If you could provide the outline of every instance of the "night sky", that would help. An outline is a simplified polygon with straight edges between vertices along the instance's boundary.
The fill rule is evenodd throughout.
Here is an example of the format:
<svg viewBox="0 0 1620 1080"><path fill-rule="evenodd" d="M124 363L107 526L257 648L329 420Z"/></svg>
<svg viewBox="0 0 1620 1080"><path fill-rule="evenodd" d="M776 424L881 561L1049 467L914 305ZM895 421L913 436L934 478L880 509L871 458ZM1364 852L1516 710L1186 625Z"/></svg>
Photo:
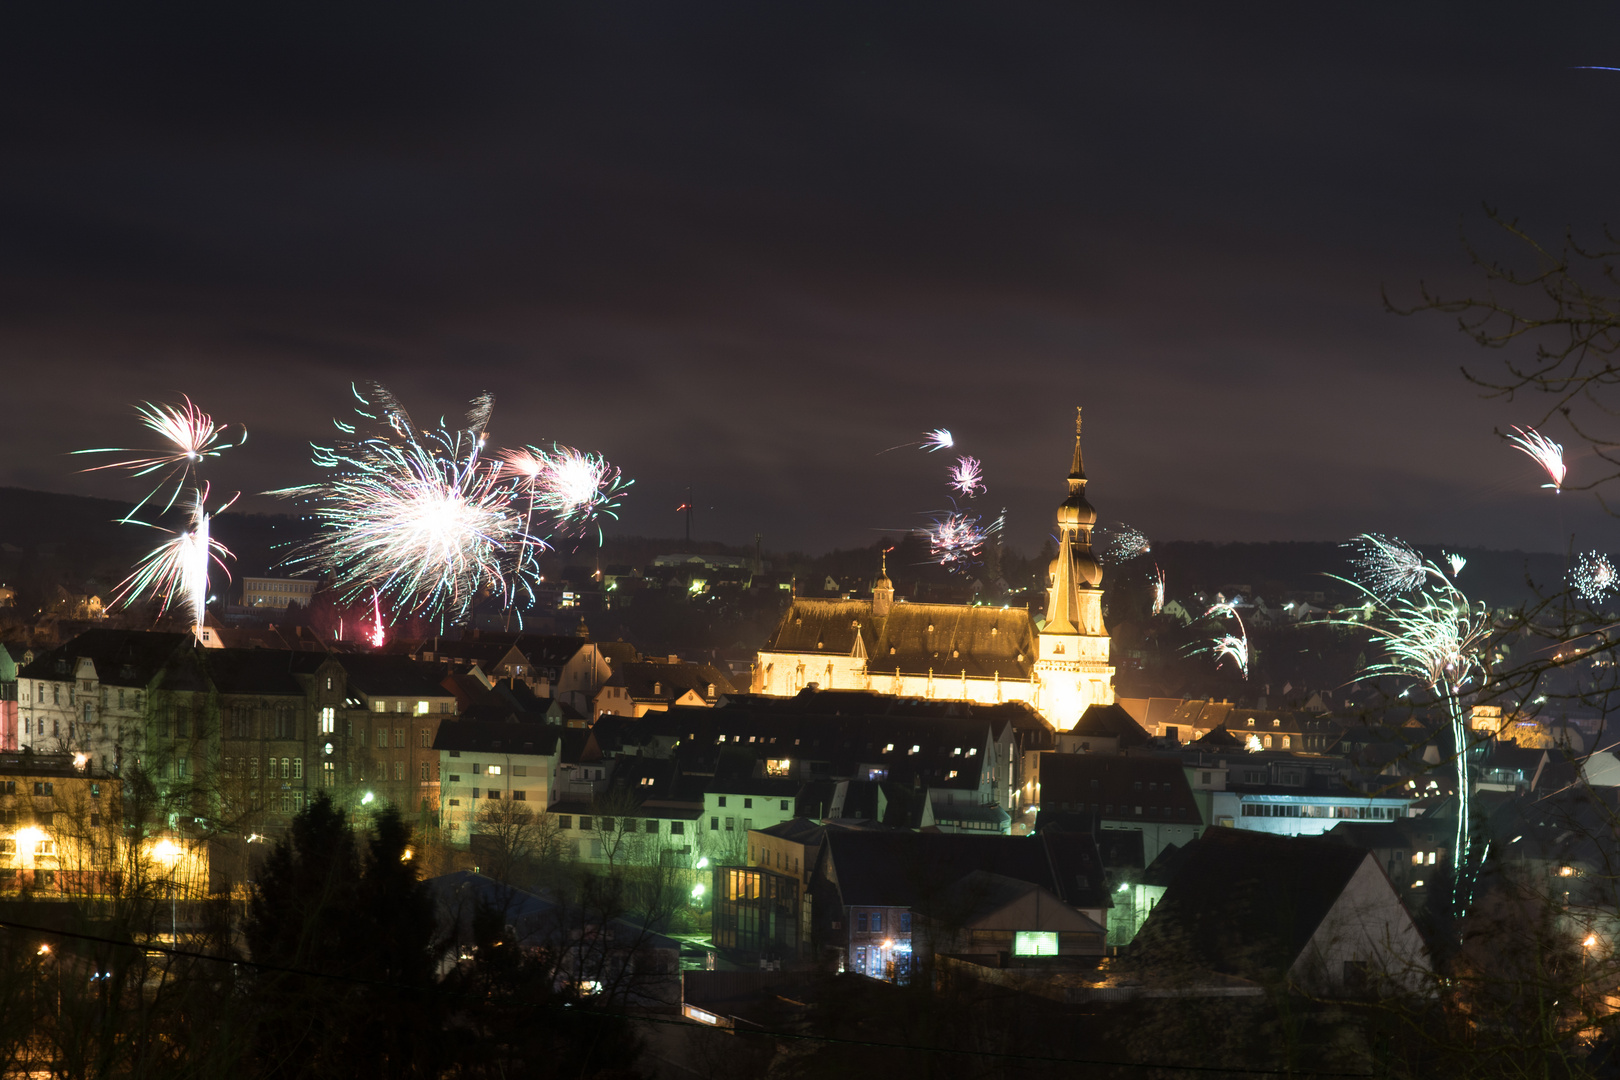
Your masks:
<svg viewBox="0 0 1620 1080"><path fill-rule="evenodd" d="M350 380L384 380L419 418L458 413L478 390L496 393L495 442L559 440L602 451L637 479L621 530L678 536L677 502L694 485L697 537L812 551L867 543L945 506L944 455L879 451L943 425L987 465L991 509L1008 506L1011 544L1038 548L1063 489L1075 404L1085 406L1090 493L1101 514L1164 539L1339 539L1368 528L1429 542L1550 550L1614 540L1587 495L1542 492L1533 464L1500 443L1492 428L1541 420L1541 402L1482 402L1457 367L1497 365L1441 316L1387 315L1379 290L1412 300L1421 279L1456 292L1476 287L1459 235L1489 238L1485 202L1554 240L1566 223L1591 234L1609 218L1620 167L1620 73L1569 70L1573 64L1620 64L1620 11L1612 5L1184 5L593 2L520 4L182 6L21 4L0 8L0 485L117 496L139 492L116 476L79 476L70 449L138 440L131 405L185 391L222 420L246 422L252 438L208 472L217 489L258 491L309 477L307 445L348 409Z"/></svg>

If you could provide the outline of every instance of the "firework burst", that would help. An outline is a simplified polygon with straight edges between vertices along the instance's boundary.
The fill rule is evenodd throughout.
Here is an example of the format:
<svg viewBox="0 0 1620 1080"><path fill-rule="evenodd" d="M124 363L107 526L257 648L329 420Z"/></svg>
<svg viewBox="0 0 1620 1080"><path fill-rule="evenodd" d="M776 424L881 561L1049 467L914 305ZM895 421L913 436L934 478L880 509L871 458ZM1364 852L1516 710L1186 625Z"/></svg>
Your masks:
<svg viewBox="0 0 1620 1080"><path fill-rule="evenodd" d="M1249 659L1249 647L1246 636L1226 634L1215 639L1208 651L1215 656L1217 668L1225 660L1231 660L1236 666L1244 679L1248 678Z"/></svg>
<svg viewBox="0 0 1620 1080"><path fill-rule="evenodd" d="M965 572L977 563L989 538L1001 527L999 518L987 525L979 515L967 512L954 511L937 518L921 533L929 542L931 560L950 570Z"/></svg>
<svg viewBox="0 0 1620 1080"><path fill-rule="evenodd" d="M1350 560L1356 570L1359 581L1369 591L1382 598L1417 589L1423 585L1432 570L1439 574L1415 549L1398 539L1363 532L1341 546L1351 548L1355 553Z"/></svg>
<svg viewBox="0 0 1620 1080"><path fill-rule="evenodd" d="M1455 752L1454 765L1459 804L1454 847L1452 907L1459 917L1467 908L1472 894L1471 784L1466 761L1468 711L1460 697L1465 686L1488 673L1485 661L1493 632L1487 605L1470 601L1434 563L1424 563L1425 584L1408 594L1386 598L1361 583L1337 577L1363 593L1373 614L1365 626L1385 650L1385 659L1365 669L1367 674L1414 678L1435 695L1451 722Z"/></svg>
<svg viewBox="0 0 1620 1080"><path fill-rule="evenodd" d="M1467 559L1462 554L1444 554L1445 560L1451 571L1453 578L1457 577L1465 567L1467 563Z"/></svg>
<svg viewBox="0 0 1620 1080"><path fill-rule="evenodd" d="M1205 618L1231 618L1237 622L1238 632L1234 634L1224 631L1214 637L1210 643L1193 649L1193 654L1211 654L1215 659L1217 668L1227 659L1234 663L1242 677L1246 680L1249 674L1250 650L1245 627L1233 603L1220 597L1206 612Z"/></svg>
<svg viewBox="0 0 1620 1080"><path fill-rule="evenodd" d="M1580 598L1592 604L1601 603L1611 594L1620 588L1620 579L1613 564L1605 554L1595 551L1581 554L1570 574L1570 583Z"/></svg>
<svg viewBox="0 0 1620 1080"><path fill-rule="evenodd" d="M1119 566L1151 551L1151 543L1144 533L1124 523L1113 523L1094 530L1094 546L1099 552L1099 560L1106 566Z"/></svg>
<svg viewBox="0 0 1620 1080"><path fill-rule="evenodd" d="M1150 579L1153 588L1152 615L1160 615L1164 608L1166 597L1166 577L1164 571L1156 565L1154 574Z"/></svg>
<svg viewBox="0 0 1620 1080"><path fill-rule="evenodd" d="M325 482L276 491L275 495L312 500L323 532L290 559L335 576L342 597L349 602L370 594L377 614L384 598L392 609L446 619L464 617L481 595L498 595L509 605L519 591L532 596L532 549L543 544L529 531L529 517L518 504L517 490L500 462L481 457L490 401L478 398L465 429L420 431L386 391L377 386L367 398L355 389L360 417L386 421L387 432L314 449L313 461L331 473ZM355 426L338 422L339 431L354 435Z"/></svg>
<svg viewBox="0 0 1620 1080"><path fill-rule="evenodd" d="M967 498L973 498L986 492L988 488L984 482L982 464L978 459L965 455L957 458L955 463L949 470L948 486L958 494Z"/></svg>
<svg viewBox="0 0 1620 1080"><path fill-rule="evenodd" d="M1561 491L1566 474L1563 447L1544 436L1532 428L1521 428L1516 426L1511 429L1515 433L1507 436L1508 442L1537 462L1547 474L1551 482L1541 486Z"/></svg>
<svg viewBox="0 0 1620 1080"><path fill-rule="evenodd" d="M271 493L313 501L322 533L290 559L332 574L345 601L370 596L380 629L382 601L387 601L394 616L413 612L441 622L466 618L478 597L496 596L509 608L520 599L532 602L538 577L537 554L549 547L541 532L579 534L615 511L619 494L631 483L600 456L556 445L550 451L529 447L483 455L494 399L488 394L475 398L462 426L421 430L385 389L371 386L364 395L356 387L357 415L380 426L378 434L360 435L357 424L335 423L348 438L331 447L315 446L314 462L330 472L325 481Z"/></svg>
<svg viewBox="0 0 1620 1080"><path fill-rule="evenodd" d="M551 515L561 534L581 536L594 525L601 539L601 520L604 516L614 518L623 492L633 482L623 478L620 470L608 462L600 455L571 448L555 447L545 458L546 466L535 480L539 507Z"/></svg>
<svg viewBox="0 0 1620 1080"><path fill-rule="evenodd" d="M160 436L164 445L147 449L123 448L99 448L74 451L73 454L134 454L138 456L91 467L85 472L124 468L139 478L158 477L154 487L121 521L125 523L139 523L135 517L145 505L173 485L163 508L165 513L179 501L189 481L194 482L196 469L205 459L217 457L226 450L242 444L246 438L246 429L238 427L239 434L227 441L226 436L229 425L216 425L211 416L200 409L189 398L183 396L183 405L144 403L134 408L143 425Z"/></svg>

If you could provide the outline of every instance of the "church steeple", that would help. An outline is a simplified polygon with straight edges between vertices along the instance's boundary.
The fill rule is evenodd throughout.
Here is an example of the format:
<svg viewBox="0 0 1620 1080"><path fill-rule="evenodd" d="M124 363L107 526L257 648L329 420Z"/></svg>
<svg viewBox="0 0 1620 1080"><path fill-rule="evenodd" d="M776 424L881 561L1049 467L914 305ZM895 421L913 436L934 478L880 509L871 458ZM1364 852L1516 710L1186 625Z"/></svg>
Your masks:
<svg viewBox="0 0 1620 1080"><path fill-rule="evenodd" d="M894 587L886 572L886 556L888 548L883 548L881 552L881 564L880 577L873 584L872 614L874 618L885 618L891 611L894 595Z"/></svg>
<svg viewBox="0 0 1620 1080"><path fill-rule="evenodd" d="M1110 642L1102 615L1101 570L1091 552L1091 538L1098 516L1085 494L1086 482L1082 453L1080 412L1077 408L1075 445L1067 485L1067 497L1057 509L1058 553L1052 564L1046 619L1040 630L1035 675L1039 685L1037 704L1044 715L1060 728L1072 727L1090 705L1113 703L1113 668L1110 664Z"/></svg>
<svg viewBox="0 0 1620 1080"><path fill-rule="evenodd" d="M1044 633L1074 634L1090 632L1091 620L1081 600L1080 590L1098 587L1101 579L1101 571L1092 554L1090 540L1098 515L1085 496L1086 478L1084 472L1081 436L1081 410L1077 407L1075 444L1070 472L1067 478L1068 496L1058 509L1056 519L1059 535L1059 550L1051 569L1051 580Z"/></svg>

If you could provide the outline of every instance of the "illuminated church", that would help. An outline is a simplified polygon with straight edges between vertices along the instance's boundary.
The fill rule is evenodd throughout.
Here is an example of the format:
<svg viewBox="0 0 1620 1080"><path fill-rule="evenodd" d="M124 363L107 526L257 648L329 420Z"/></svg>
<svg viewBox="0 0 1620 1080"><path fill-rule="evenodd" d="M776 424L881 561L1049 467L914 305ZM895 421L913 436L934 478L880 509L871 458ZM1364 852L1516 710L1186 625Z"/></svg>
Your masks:
<svg viewBox="0 0 1620 1080"><path fill-rule="evenodd" d="M871 600L796 598L771 639L757 657L752 688L755 693L789 696L812 684L824 689L857 689L932 700L1021 701L1029 703L1059 730L1073 727L1088 706L1115 702L1107 632L1102 619L1101 571L1091 552L1091 535L1098 516L1086 498L1078 411L1067 497L1057 510L1058 554L1051 567L1044 623L1038 629L1028 610L948 604L896 602L886 567L875 583Z"/></svg>

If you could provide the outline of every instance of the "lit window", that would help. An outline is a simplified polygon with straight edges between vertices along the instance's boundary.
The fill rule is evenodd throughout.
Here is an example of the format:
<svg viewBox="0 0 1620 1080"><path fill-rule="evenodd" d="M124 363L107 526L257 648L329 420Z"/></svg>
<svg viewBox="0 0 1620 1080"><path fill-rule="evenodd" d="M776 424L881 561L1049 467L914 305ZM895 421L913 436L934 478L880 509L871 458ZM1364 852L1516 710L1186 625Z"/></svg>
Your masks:
<svg viewBox="0 0 1620 1080"><path fill-rule="evenodd" d="M1058 934L1054 932L1026 931L1016 931L1014 938L1014 955L1025 956L1055 956L1058 952Z"/></svg>
<svg viewBox="0 0 1620 1080"><path fill-rule="evenodd" d="M335 719L336 709L332 706L325 706L321 708L320 719L320 729L322 734L330 734L335 732Z"/></svg>
<svg viewBox="0 0 1620 1080"><path fill-rule="evenodd" d="M489 775L501 775L502 771L502 767L498 765L489 765L486 770Z"/></svg>

